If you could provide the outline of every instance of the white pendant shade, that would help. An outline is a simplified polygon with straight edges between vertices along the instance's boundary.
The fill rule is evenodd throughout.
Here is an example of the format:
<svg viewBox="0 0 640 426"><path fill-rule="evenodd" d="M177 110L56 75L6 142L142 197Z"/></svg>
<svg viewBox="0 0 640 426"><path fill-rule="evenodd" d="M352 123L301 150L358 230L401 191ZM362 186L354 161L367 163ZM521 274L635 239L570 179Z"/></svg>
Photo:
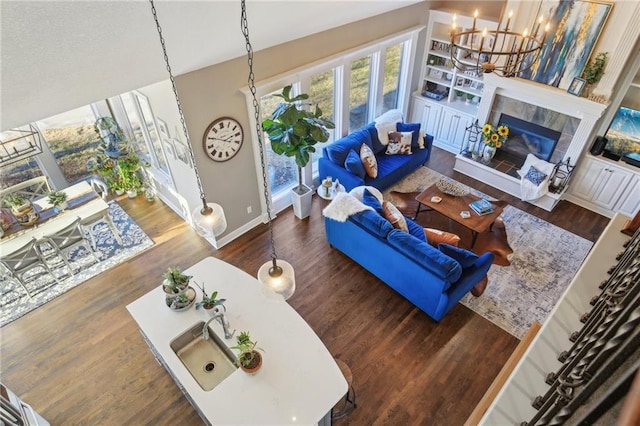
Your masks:
<svg viewBox="0 0 640 426"><path fill-rule="evenodd" d="M279 259L276 261L277 266L281 268L282 273L278 275L271 274L273 267L273 261L270 261L262 265L258 271L257 278L263 285L267 289L271 296L275 296L276 298L286 300L292 296L295 291L295 274L292 265L285 261Z"/></svg>
<svg viewBox="0 0 640 426"><path fill-rule="evenodd" d="M206 203L207 207L212 211L209 212L200 205L193 209L192 214L193 225L199 234L205 237L218 236L226 230L227 224L223 208L219 204L213 203Z"/></svg>

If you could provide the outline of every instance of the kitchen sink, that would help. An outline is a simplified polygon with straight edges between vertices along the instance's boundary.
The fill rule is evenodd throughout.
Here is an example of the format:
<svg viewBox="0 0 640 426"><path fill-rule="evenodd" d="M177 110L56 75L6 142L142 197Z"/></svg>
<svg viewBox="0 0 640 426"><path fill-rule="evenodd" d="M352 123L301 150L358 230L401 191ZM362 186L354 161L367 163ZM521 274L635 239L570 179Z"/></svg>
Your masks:
<svg viewBox="0 0 640 426"><path fill-rule="evenodd" d="M219 337L207 326L207 332L209 336L208 340L203 339L203 329L205 322L201 321L188 329L171 341L170 347L204 391L209 391L213 389L223 381L237 369L235 364L236 358L233 353Z"/></svg>

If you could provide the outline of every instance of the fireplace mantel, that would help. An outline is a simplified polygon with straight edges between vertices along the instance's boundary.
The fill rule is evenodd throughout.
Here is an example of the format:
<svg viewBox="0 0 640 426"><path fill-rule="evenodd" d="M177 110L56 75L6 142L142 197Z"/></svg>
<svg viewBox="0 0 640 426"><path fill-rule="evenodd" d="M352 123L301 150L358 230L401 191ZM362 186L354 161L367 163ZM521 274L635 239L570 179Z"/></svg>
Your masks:
<svg viewBox="0 0 640 426"><path fill-rule="evenodd" d="M480 125L489 122L493 105L498 95L576 118L579 122L562 160L570 159L571 164L575 165L591 139L598 121L608 106L588 99L572 95L561 89L522 79L501 77L491 74L485 74L483 95L478 109L477 116ZM455 170L486 183L512 195L520 197L519 180L459 155L454 166ZM551 194L530 202L550 212L563 195Z"/></svg>

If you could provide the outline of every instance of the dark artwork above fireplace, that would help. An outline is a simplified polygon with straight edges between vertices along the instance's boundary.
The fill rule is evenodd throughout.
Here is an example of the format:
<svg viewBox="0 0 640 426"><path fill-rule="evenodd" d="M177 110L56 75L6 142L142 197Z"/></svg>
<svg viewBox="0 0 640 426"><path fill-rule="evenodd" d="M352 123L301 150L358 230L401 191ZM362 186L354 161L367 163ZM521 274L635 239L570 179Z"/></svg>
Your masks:
<svg viewBox="0 0 640 426"><path fill-rule="evenodd" d="M507 141L498 152L501 157L513 163L519 168L523 165L528 154L532 153L537 157L546 161L550 160L557 143L562 133L539 125L504 114L501 114L498 124L508 126L509 130L509 136Z"/></svg>

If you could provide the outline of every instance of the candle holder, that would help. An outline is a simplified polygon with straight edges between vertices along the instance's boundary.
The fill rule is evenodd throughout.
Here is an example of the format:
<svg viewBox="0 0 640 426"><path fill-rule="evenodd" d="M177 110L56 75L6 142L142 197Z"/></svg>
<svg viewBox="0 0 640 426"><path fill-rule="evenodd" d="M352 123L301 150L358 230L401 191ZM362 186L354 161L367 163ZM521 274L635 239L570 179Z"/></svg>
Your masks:
<svg viewBox="0 0 640 426"><path fill-rule="evenodd" d="M566 158L568 159L559 162L555 166L549 180L549 191L553 193L561 193L565 188L575 167L570 164L570 157Z"/></svg>

